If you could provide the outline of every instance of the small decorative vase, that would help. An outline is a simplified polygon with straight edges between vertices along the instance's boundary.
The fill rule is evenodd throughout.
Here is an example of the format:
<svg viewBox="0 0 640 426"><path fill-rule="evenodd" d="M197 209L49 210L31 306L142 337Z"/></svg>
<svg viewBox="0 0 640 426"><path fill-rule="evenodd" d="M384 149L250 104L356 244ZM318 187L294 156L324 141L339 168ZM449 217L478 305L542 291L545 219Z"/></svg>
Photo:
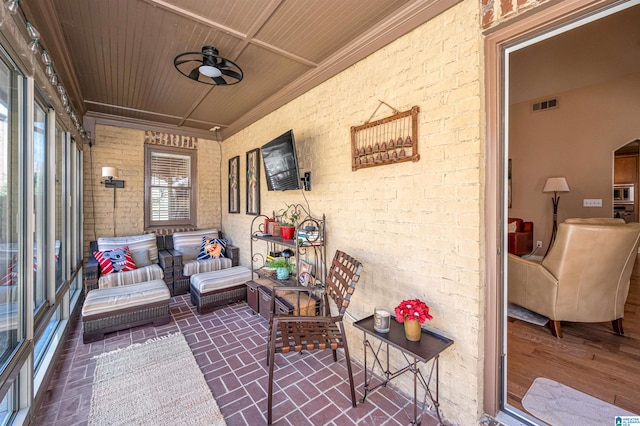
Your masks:
<svg viewBox="0 0 640 426"><path fill-rule="evenodd" d="M405 319L404 324L405 333L407 340L416 342L420 341L421 335L421 327L419 321L415 319Z"/></svg>
<svg viewBox="0 0 640 426"><path fill-rule="evenodd" d="M286 267L280 267L276 269L276 274L278 279L283 280L285 280L289 278L289 269Z"/></svg>

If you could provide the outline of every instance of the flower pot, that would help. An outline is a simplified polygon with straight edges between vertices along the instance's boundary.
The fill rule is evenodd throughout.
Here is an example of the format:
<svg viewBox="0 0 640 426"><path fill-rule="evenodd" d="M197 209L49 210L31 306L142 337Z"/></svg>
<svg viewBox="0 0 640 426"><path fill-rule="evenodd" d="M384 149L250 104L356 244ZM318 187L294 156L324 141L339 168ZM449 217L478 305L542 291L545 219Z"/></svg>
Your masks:
<svg viewBox="0 0 640 426"><path fill-rule="evenodd" d="M282 239L293 239L294 237L296 227L292 226L281 226L280 229Z"/></svg>
<svg viewBox="0 0 640 426"><path fill-rule="evenodd" d="M276 269L276 275L278 279L285 280L289 278L289 268L287 267L280 267Z"/></svg>
<svg viewBox="0 0 640 426"><path fill-rule="evenodd" d="M420 341L421 335L421 327L419 321L415 319L404 319L404 325L405 333L407 340L412 341L416 341L414 342Z"/></svg>

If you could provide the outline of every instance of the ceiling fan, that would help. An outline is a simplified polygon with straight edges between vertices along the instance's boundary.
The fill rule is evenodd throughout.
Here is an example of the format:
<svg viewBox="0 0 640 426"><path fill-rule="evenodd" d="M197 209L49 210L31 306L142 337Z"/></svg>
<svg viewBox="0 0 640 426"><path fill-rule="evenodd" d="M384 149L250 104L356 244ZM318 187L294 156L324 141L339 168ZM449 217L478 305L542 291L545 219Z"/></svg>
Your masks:
<svg viewBox="0 0 640 426"><path fill-rule="evenodd" d="M203 46L201 52L186 52L179 55L174 58L174 65L180 73L189 78L204 84L224 86L236 84L243 79L243 73L241 68L236 64L230 60L218 55L218 49L211 46Z"/></svg>

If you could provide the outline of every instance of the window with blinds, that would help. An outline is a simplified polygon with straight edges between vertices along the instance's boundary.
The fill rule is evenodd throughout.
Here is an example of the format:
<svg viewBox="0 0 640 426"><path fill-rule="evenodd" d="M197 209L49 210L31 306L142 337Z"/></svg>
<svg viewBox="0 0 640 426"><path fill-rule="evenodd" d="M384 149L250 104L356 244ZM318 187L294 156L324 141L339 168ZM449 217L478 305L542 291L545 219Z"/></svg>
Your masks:
<svg viewBox="0 0 640 426"><path fill-rule="evenodd" d="M188 150L152 145L145 146L146 153L145 170L145 227L173 225L196 225L195 214L196 210L195 201L195 150Z"/></svg>

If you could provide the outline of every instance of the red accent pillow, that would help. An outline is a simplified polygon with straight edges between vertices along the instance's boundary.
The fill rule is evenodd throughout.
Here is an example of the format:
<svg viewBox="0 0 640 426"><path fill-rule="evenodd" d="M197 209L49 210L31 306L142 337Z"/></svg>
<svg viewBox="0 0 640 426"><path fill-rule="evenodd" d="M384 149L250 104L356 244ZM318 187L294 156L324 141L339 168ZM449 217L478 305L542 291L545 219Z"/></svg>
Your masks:
<svg viewBox="0 0 640 426"><path fill-rule="evenodd" d="M128 246L102 251L95 251L93 254L100 266L101 273L102 275L133 270L137 269L129 250Z"/></svg>

